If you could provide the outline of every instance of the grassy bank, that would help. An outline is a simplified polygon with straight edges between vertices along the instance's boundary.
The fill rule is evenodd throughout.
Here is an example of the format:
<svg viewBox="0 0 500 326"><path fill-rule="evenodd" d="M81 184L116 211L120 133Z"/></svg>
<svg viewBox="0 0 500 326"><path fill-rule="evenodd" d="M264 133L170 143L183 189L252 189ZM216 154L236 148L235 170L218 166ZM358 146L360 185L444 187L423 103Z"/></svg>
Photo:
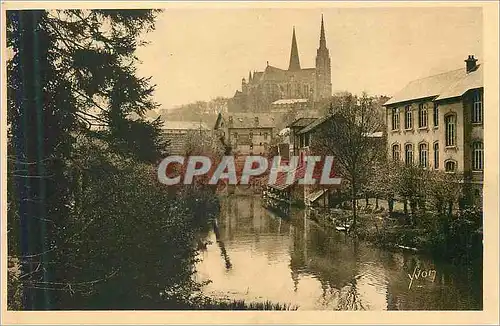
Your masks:
<svg viewBox="0 0 500 326"><path fill-rule="evenodd" d="M202 310L257 310L264 311L262 310L285 311L293 311L298 309L298 307L294 305L287 303L277 303L269 301L259 302L248 302L244 300L226 300L208 299L200 304L196 305L191 309Z"/></svg>
<svg viewBox="0 0 500 326"><path fill-rule="evenodd" d="M482 212L474 207L455 212L451 215L432 212L418 212L410 217L399 211L389 214L383 207L375 211L372 207L360 208L356 233L350 232L351 236L368 241L380 247L393 250L405 250L424 253L445 260L463 263L471 263L479 261L482 257ZM352 211L348 209L342 209L327 214L319 212L310 217L323 227L333 229L336 225L341 226L345 220L349 221Z"/></svg>

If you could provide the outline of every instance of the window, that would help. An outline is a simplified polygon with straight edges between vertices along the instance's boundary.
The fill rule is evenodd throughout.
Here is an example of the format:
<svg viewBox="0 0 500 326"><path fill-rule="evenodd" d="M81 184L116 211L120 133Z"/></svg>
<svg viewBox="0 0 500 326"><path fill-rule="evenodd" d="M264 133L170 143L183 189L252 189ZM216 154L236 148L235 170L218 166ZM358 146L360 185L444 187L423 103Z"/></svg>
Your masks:
<svg viewBox="0 0 500 326"><path fill-rule="evenodd" d="M483 170L484 155L483 144L482 142L474 142L473 145L473 150L472 157L473 161L472 163L472 167L474 171L479 171Z"/></svg>
<svg viewBox="0 0 500 326"><path fill-rule="evenodd" d="M435 142L433 147L434 151L434 168L437 169L439 168L439 143Z"/></svg>
<svg viewBox="0 0 500 326"><path fill-rule="evenodd" d="M392 130L397 130L400 128L400 124L399 109L397 108L393 108L392 111Z"/></svg>
<svg viewBox="0 0 500 326"><path fill-rule="evenodd" d="M405 129L412 129L413 125L412 116L412 112L411 105L410 107L409 105L405 107Z"/></svg>
<svg viewBox="0 0 500 326"><path fill-rule="evenodd" d="M268 134L266 131L264 134L264 140L267 140L268 136Z"/></svg>
<svg viewBox="0 0 500 326"><path fill-rule="evenodd" d="M433 121L434 127L437 127L439 124L439 108L437 103L434 103L433 114Z"/></svg>
<svg viewBox="0 0 500 326"><path fill-rule="evenodd" d="M397 144L396 144L392 146L392 157L393 161L399 161L400 159L400 146Z"/></svg>
<svg viewBox="0 0 500 326"><path fill-rule="evenodd" d="M238 134L236 131L233 135L233 136L236 140L238 138Z"/></svg>
<svg viewBox="0 0 500 326"><path fill-rule="evenodd" d="M253 137L253 131L250 131L249 136L251 140Z"/></svg>
<svg viewBox="0 0 500 326"><path fill-rule="evenodd" d="M483 115L482 92L479 90L474 93L473 101L473 105L472 110L473 108L472 117L472 122L475 123L481 123L483 119Z"/></svg>
<svg viewBox="0 0 500 326"><path fill-rule="evenodd" d="M419 145L419 163L421 167L426 168L428 167L428 147L426 143L423 143Z"/></svg>
<svg viewBox="0 0 500 326"><path fill-rule="evenodd" d="M445 162L445 171L448 172L455 172L457 167L456 165L457 165L455 161L449 160Z"/></svg>
<svg viewBox="0 0 500 326"><path fill-rule="evenodd" d="M419 121L419 128L426 128L428 123L428 117L427 106L422 103L420 104L419 105L419 109L418 113Z"/></svg>
<svg viewBox="0 0 500 326"><path fill-rule="evenodd" d="M446 146L455 146L456 144L456 115L449 115L445 117L446 137Z"/></svg>
<svg viewBox="0 0 500 326"><path fill-rule="evenodd" d="M412 144L409 144L405 145L405 162L408 166L409 165L413 164L413 146Z"/></svg>
<svg viewBox="0 0 500 326"><path fill-rule="evenodd" d="M310 145L310 134L308 133L307 132L304 136L304 146L306 147Z"/></svg>

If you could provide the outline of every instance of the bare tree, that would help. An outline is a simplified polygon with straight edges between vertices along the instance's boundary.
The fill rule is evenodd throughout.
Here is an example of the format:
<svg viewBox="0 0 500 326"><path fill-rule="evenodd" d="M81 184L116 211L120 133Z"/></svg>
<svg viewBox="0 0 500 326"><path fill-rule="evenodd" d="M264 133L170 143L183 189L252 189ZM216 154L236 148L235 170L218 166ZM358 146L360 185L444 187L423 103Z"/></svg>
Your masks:
<svg viewBox="0 0 500 326"><path fill-rule="evenodd" d="M427 192L434 208L440 215L444 213L446 208L446 214L450 217L452 216L454 203L457 202L462 194L462 182L461 184L462 177L460 174L452 173L448 173L441 171L431 171L429 175L426 192Z"/></svg>
<svg viewBox="0 0 500 326"><path fill-rule="evenodd" d="M363 185L372 171L371 167L381 154L377 143L383 141L375 136L375 132L382 130L383 126L379 116L376 101L364 94L360 97L347 93L343 93L336 100L331 102L329 113L330 117L318 133L314 135L314 146L316 151L326 155L334 156L336 172L350 183L351 199L353 210L353 221L351 229L356 231L357 211L357 201L358 195Z"/></svg>

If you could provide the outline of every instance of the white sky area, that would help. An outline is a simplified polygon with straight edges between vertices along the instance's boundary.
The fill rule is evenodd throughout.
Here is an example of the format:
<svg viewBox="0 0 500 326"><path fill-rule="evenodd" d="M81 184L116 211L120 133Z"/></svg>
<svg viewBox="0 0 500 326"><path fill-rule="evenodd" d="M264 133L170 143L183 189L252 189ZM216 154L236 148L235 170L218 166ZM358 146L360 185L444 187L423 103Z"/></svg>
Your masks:
<svg viewBox="0 0 500 326"><path fill-rule="evenodd" d="M248 78L249 71L263 71L268 60L270 65L285 69L288 65L293 25L295 26L301 67L314 67L316 51L319 45L320 19L324 15L327 44L331 55L333 91L367 92L372 95L392 95L412 80L466 66L464 61L469 54L474 54L482 63L483 53L483 25L481 8L407 8L332 8L304 9L258 8L196 9L180 8L167 10L159 15L155 30L144 37L151 43L138 51L138 56L142 63L139 68L140 75L152 77L152 82L157 85L155 96L164 109L200 100L209 100L218 96L231 97L241 86L241 78Z"/></svg>

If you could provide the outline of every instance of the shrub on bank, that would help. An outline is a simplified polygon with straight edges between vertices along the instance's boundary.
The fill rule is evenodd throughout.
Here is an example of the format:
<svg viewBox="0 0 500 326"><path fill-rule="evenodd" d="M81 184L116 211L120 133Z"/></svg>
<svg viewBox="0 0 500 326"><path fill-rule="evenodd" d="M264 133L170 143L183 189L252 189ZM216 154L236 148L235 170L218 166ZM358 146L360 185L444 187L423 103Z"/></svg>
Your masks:
<svg viewBox="0 0 500 326"><path fill-rule="evenodd" d="M402 246L416 249L426 252L444 259L463 262L470 262L480 258L482 254L482 211L477 208L467 208L450 217L446 214L432 213L419 214L416 218L418 222L416 227L396 222L391 226L371 228L364 226L358 228L358 236L362 238L387 248Z"/></svg>
<svg viewBox="0 0 500 326"><path fill-rule="evenodd" d="M430 230L429 240L425 249L434 255L444 257L448 257L455 261L466 262L471 262L482 257L482 211L477 208L469 208L461 211L455 216L450 219L445 216L437 216L439 223L437 228Z"/></svg>

